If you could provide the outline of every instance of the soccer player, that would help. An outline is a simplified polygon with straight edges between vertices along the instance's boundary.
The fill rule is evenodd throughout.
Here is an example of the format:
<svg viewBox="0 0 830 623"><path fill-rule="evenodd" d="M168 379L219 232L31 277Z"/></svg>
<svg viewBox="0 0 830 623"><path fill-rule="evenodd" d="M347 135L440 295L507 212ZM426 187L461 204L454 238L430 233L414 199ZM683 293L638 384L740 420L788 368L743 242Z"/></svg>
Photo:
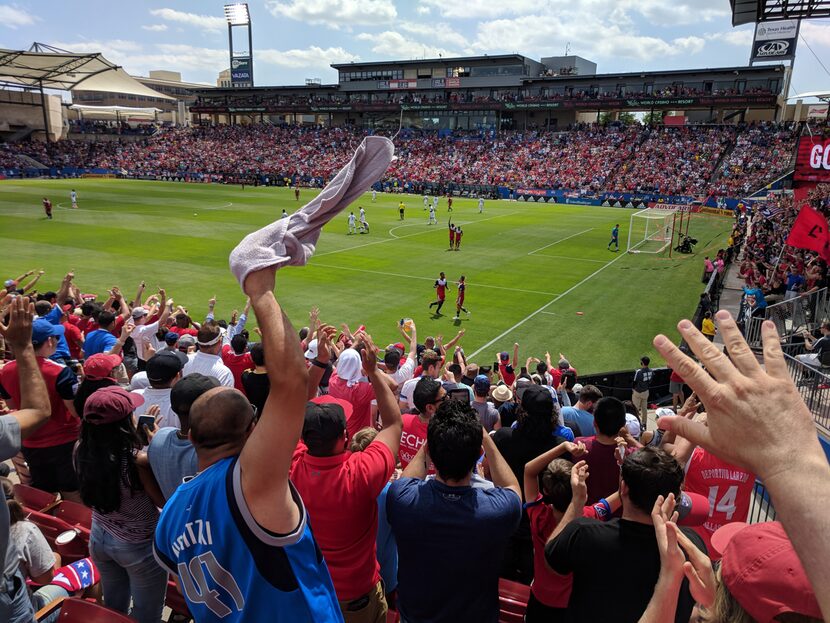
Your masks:
<svg viewBox="0 0 830 623"><path fill-rule="evenodd" d="M376 194L377 194L375 189L373 187L372 192L372 197L371 201L374 202L376 201Z"/></svg>
<svg viewBox="0 0 830 623"><path fill-rule="evenodd" d="M449 225L449 250L453 250L455 246L455 227L451 222Z"/></svg>
<svg viewBox="0 0 830 623"><path fill-rule="evenodd" d="M348 219L348 235L357 234L356 225L356 218L353 212L350 212Z"/></svg>
<svg viewBox="0 0 830 623"><path fill-rule="evenodd" d="M459 280L457 286L456 314L453 319L458 321L460 312L462 311L466 313L469 318L470 312L464 307L464 303L466 290L465 276L461 275Z"/></svg>
<svg viewBox="0 0 830 623"><path fill-rule="evenodd" d="M436 195L433 198L433 200L432 205L433 203L433 207L436 211L438 209L439 197L440 196Z"/></svg>
<svg viewBox="0 0 830 623"><path fill-rule="evenodd" d="M479 198L478 203L478 210L479 214L483 213L484 209L484 200L483 198Z"/></svg>
<svg viewBox="0 0 830 623"><path fill-rule="evenodd" d="M289 479L292 457L304 425L307 390L305 361L294 337L295 332L273 294L275 285L274 268L267 268L250 273L243 284L260 325L271 392L259 418L243 393L233 388L219 387L208 390L193 403L190 412L190 437L196 452L199 470L196 476L180 486L166 504L156 527L153 549L157 561L178 579L194 621L243 621L306 622L343 620L332 581L312 532L306 507Z"/></svg>
<svg viewBox="0 0 830 623"><path fill-rule="evenodd" d="M452 209L452 204L453 200L452 196L448 194L448 212L452 212L453 208Z"/></svg>
<svg viewBox="0 0 830 623"><path fill-rule="evenodd" d="M72 188L70 195L71 201L71 205L72 209L76 209L78 208L77 201L77 195L76 191Z"/></svg>
<svg viewBox="0 0 830 623"><path fill-rule="evenodd" d="M428 225L437 224L437 220L434 206L430 206L429 211L429 216Z"/></svg>
<svg viewBox="0 0 830 623"><path fill-rule="evenodd" d="M424 193L423 200L423 209L426 210L428 209L429 201L428 196L425 194Z"/></svg>
<svg viewBox="0 0 830 623"><path fill-rule="evenodd" d="M405 204L401 200L398 207L399 211L400 220L403 221L404 219Z"/></svg>
<svg viewBox="0 0 830 623"><path fill-rule="evenodd" d="M619 234L619 229L620 225L616 224L611 233L611 239L607 246L607 249L610 250L610 247L613 243L615 246L615 251L619 251L619 240L618 242Z"/></svg>
<svg viewBox="0 0 830 623"><path fill-rule="evenodd" d="M43 206L47 219L52 219L52 204L50 200L46 197L44 197L42 202Z"/></svg>
<svg viewBox="0 0 830 623"><path fill-rule="evenodd" d="M455 249L457 252L460 248L461 239L463 234L463 232L461 226L456 226L455 237Z"/></svg>
<svg viewBox="0 0 830 623"><path fill-rule="evenodd" d="M369 234L369 225L366 218L365 210L360 205L359 210L359 214L361 229L360 233L365 234Z"/></svg>
<svg viewBox="0 0 830 623"><path fill-rule="evenodd" d="M434 287L437 294L437 300L429 304L430 310L433 306L437 306L436 315L440 315L441 309L445 301L446 291L449 287L444 272L440 272L439 279L435 281Z"/></svg>
<svg viewBox="0 0 830 623"><path fill-rule="evenodd" d="M295 201L299 201L300 191L300 190L299 186L295 185L294 191L295 197Z"/></svg>

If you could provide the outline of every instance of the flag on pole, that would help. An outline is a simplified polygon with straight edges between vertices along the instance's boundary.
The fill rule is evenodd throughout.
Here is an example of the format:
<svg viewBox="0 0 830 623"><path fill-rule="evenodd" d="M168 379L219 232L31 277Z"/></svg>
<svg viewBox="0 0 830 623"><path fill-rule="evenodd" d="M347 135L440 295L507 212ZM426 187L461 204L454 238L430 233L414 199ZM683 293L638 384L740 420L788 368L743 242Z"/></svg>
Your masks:
<svg viewBox="0 0 830 623"><path fill-rule="evenodd" d="M794 247L816 251L826 261L830 262L830 232L826 218L807 204L803 204L787 239L786 244Z"/></svg>

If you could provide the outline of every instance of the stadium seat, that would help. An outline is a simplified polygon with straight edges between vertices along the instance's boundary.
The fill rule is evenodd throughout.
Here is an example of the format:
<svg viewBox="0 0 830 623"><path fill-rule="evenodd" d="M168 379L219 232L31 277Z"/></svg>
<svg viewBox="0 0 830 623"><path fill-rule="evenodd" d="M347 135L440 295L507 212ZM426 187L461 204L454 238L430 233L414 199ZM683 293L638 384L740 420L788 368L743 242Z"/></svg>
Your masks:
<svg viewBox="0 0 830 623"><path fill-rule="evenodd" d="M73 598L61 598L50 603L36 613L36 620L40 622L60 608L60 614L58 619L59 623L135 623L133 619L123 614L91 601Z"/></svg>
<svg viewBox="0 0 830 623"><path fill-rule="evenodd" d="M70 525L84 529L87 531L91 530L92 518L92 510L88 507L79 503L67 500L62 500L59 505L55 506L50 513L51 514L63 520Z"/></svg>
<svg viewBox="0 0 830 623"><path fill-rule="evenodd" d="M38 526L51 548L60 554L64 565L89 556L88 546L89 540L89 532L75 528L61 519L48 514L29 510L28 519ZM75 538L58 538L66 533L75 533Z"/></svg>
<svg viewBox="0 0 830 623"><path fill-rule="evenodd" d="M399 619L399 614L396 610L391 609L387 610L386 623L398 623Z"/></svg>
<svg viewBox="0 0 830 623"><path fill-rule="evenodd" d="M530 594L530 590L529 586L501 578L499 581L499 623L521 623L523 622Z"/></svg>
<svg viewBox="0 0 830 623"><path fill-rule="evenodd" d="M168 583L165 601L165 605L170 608L174 614L186 617L189 619L192 618L185 599L179 590L178 586L174 578L171 576Z"/></svg>
<svg viewBox="0 0 830 623"><path fill-rule="evenodd" d="M19 484L14 484L14 495L26 509L41 512L49 512L59 501L57 495L27 485Z"/></svg>

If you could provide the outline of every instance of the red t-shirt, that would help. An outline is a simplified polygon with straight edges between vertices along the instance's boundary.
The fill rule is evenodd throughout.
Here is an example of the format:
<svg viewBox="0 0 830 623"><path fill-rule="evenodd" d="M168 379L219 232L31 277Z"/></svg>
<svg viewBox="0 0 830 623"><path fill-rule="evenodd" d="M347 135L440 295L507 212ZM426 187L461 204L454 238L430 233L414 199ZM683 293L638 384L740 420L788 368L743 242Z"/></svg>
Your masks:
<svg viewBox="0 0 830 623"><path fill-rule="evenodd" d="M82 339L82 332L76 325L69 321L61 323L65 330L65 337L70 353L71 358L76 359L81 359L81 347L78 342Z"/></svg>
<svg viewBox="0 0 830 623"><path fill-rule="evenodd" d="M505 361L499 361L499 371L505 384L510 386L514 383L516 378L515 371L509 360ZM508 367L510 368L508 371Z"/></svg>
<svg viewBox="0 0 830 623"><path fill-rule="evenodd" d="M395 457L385 444L375 440L362 452L348 452L326 457L315 457L308 454L302 441L295 452L290 477L301 496L311 518L315 539L324 556L339 600L351 600L365 595L380 581L379 566L376 556L376 543L378 519L377 499L395 469Z"/></svg>
<svg viewBox="0 0 830 623"><path fill-rule="evenodd" d="M553 608L566 608L570 597L572 586L572 574L560 575L549 568L545 561L545 545L549 537L557 527L558 523L552 507L541 500L543 495L539 494L534 502L526 505L527 514L530 522L532 539L534 550L534 579L531 586L532 593L543 605ZM596 504L592 506L585 506L583 510L583 516L605 521L611 517L604 505Z"/></svg>
<svg viewBox="0 0 830 623"><path fill-rule="evenodd" d="M33 434L22 442L24 447L33 448L51 447L77 441L80 430L80 420L70 413L63 401L72 399L77 378L70 368L43 357L37 357L38 366L44 378L49 396L51 407L51 418ZM17 362L13 361L5 365L0 371L0 396L11 401L15 408L20 408L20 385L17 370Z"/></svg>
<svg viewBox="0 0 830 623"><path fill-rule="evenodd" d="M371 418L371 402L376 398L371 383L359 382L348 388L346 381L342 379L334 372L331 376L329 383L329 396L345 400L351 404L353 408L352 416L347 421L347 428L350 439L361 429L372 425Z"/></svg>
<svg viewBox="0 0 830 623"><path fill-rule="evenodd" d="M593 504L602 498L608 497L619 489L620 468L617 463L616 445L605 445L597 441L595 436L575 438L575 442L583 441L589 453L581 458L587 462L590 475L587 482L588 493L587 504ZM626 455L634 452L635 448L627 448Z"/></svg>
<svg viewBox="0 0 830 623"><path fill-rule="evenodd" d="M175 333L180 336L185 335L190 335L194 336L194 337L198 335L198 330L191 328L181 328L174 325L168 328L168 331Z"/></svg>
<svg viewBox="0 0 830 623"><path fill-rule="evenodd" d="M673 369L670 376L670 380L671 382L680 383L684 383L684 381L682 377L674 370Z"/></svg>
<svg viewBox="0 0 830 623"><path fill-rule="evenodd" d="M440 279L436 281L436 289L438 298L442 301L445 297L446 289L446 280L440 280Z"/></svg>
<svg viewBox="0 0 830 623"><path fill-rule="evenodd" d="M403 423L401 439L399 449L399 459L403 470L409 464L426 441L428 424L427 422L423 422L418 414L403 414L402 419ZM430 473L434 473L433 469Z"/></svg>
<svg viewBox="0 0 830 623"><path fill-rule="evenodd" d="M76 324L85 337L89 333L98 329L99 329L98 323L91 317L86 318L81 316Z"/></svg>
<svg viewBox="0 0 830 623"><path fill-rule="evenodd" d="M234 387L244 393L244 388L242 382L242 373L246 370L251 370L256 367L252 360L250 353L247 352L240 355L236 354L230 345L226 344L222 346L221 357L224 364L231 370L234 380Z"/></svg>
<svg viewBox="0 0 830 623"><path fill-rule="evenodd" d="M720 527L728 523L746 521L755 484L755 475L748 471L730 464L699 447L693 451L687 464L684 489L689 492L696 493L708 498L710 508L709 517L705 523L693 528L703 539L713 559L718 559L711 547L711 536Z"/></svg>

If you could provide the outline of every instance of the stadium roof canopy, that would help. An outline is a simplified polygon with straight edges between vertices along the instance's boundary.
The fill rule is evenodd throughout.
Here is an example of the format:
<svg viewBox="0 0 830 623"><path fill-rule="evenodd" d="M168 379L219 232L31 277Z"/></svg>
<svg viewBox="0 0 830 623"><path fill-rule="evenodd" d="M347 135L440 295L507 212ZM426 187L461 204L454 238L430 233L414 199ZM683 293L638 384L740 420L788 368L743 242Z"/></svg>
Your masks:
<svg viewBox="0 0 830 623"><path fill-rule="evenodd" d="M751 23L796 19L825 18L830 16L830 0L730 0L733 15L732 20L733 27Z"/></svg>
<svg viewBox="0 0 830 623"><path fill-rule="evenodd" d="M35 43L29 51L23 51L0 49L0 83L27 88L66 90L87 90L119 93L167 99L175 99L147 87L136 80L120 67L107 60L99 53L82 54L69 52L41 44Z"/></svg>
<svg viewBox="0 0 830 623"><path fill-rule="evenodd" d="M787 97L788 101L793 100L813 98L824 100L830 99L830 91L815 91L813 92L808 92L795 95L788 98Z"/></svg>
<svg viewBox="0 0 830 623"><path fill-rule="evenodd" d="M141 118L146 119L155 119L157 113L164 112L157 108L147 107L102 106L88 105L73 105L69 108L79 111L84 118L95 119Z"/></svg>

